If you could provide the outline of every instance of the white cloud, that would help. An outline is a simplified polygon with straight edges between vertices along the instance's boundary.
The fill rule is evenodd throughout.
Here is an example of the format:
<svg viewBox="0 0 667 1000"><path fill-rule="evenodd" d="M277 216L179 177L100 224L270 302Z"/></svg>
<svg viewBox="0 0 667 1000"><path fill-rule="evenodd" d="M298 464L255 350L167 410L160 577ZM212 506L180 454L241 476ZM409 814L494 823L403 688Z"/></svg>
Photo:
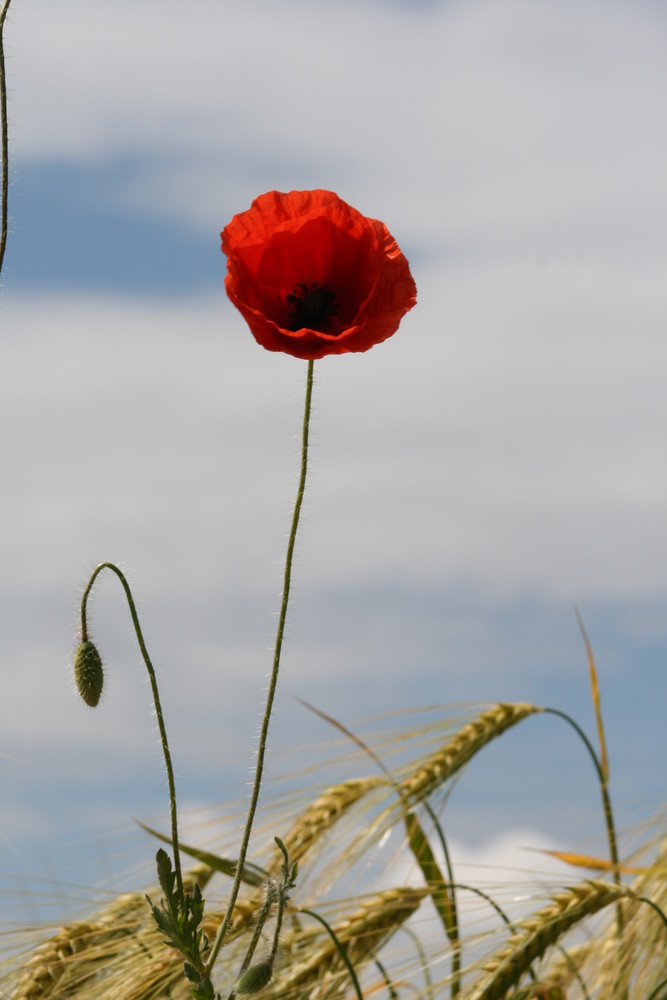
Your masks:
<svg viewBox="0 0 667 1000"><path fill-rule="evenodd" d="M456 840L449 840L448 847L455 882L485 891L502 906L513 920L520 919L534 904L535 895L540 893L543 899L554 888L577 880L582 874L549 856L548 851L572 849L570 845L557 844L538 829L508 829L500 833L488 836L472 845ZM460 890L459 903L464 921L468 907L473 916L468 916L467 923L474 919L477 932L490 925L497 926L499 917L488 904L483 904L475 893ZM405 881L409 884L420 884L422 876L410 852L407 848L404 855ZM437 864L445 871L445 859L434 844Z"/></svg>
<svg viewBox="0 0 667 1000"><path fill-rule="evenodd" d="M647 624L628 611L622 628L659 643L667 545L662 431L667 417L661 374L667 361L657 310L649 298L632 338L624 323L640 300L614 287L626 308L602 306L598 284L579 284L550 266L537 280L529 301L509 295L517 272L450 275L444 292L434 269L420 273L420 302L394 338L365 355L326 359L317 366L311 475L297 555L287 686L348 715L349 684L354 684L357 706L370 707L379 680L385 705L457 697L526 697L525 676L540 701L539 681L556 662L563 678L583 664L564 648L562 634L543 641L525 621L506 650L495 649L500 634L481 609L530 597L561 608L565 630L573 601L647 606ZM12 697L4 703L5 748L23 754L29 745L58 746L61 760L83 743L91 774L103 748L109 777L128 767L162 768L148 689L118 585L101 579L92 611L93 628L109 670L106 699L96 719L72 694L66 663L73 650L79 594L96 561L118 560L136 589L149 647L159 669L174 742L192 759L188 733L198 727L197 753L212 762L220 751L219 726L226 736L224 756L244 768L268 665L286 536L295 488L305 363L259 349L220 291L218 296L173 302L76 297L24 298L6 293L2 305L7 331L1 382L4 486L1 538L5 583L4 670ZM563 322L561 286L572 310L588 317L579 331ZM203 704L201 687L216 693Z"/></svg>
<svg viewBox="0 0 667 1000"><path fill-rule="evenodd" d="M667 480L663 431L667 424L664 245L667 146L662 121L664 14L657 4L437 4L416 14L413 5L194 1L106 2L37 0L12 6L8 26L11 132L18 184L23 163L132 164L110 184L109 201L127 209L177 220L210 234L214 254L220 227L264 188L324 185L386 221L411 258L420 300L395 338L365 356L328 359L317 368L311 475L297 557L295 597L325 620L331 593L339 602L322 651L311 634L291 658L292 682L341 680L335 704L361 700L363 657L367 689L411 703L419 668L396 668L399 653L441 664L429 687L446 699L442 659L452 674L469 672L473 645L478 668L467 691L486 698L490 672L484 665L496 634L454 599L463 591L478 606L530 597L538 602L646 602L646 624L631 612L623 624L639 641L664 639L664 617L655 611L665 594ZM143 598L148 638L165 670L165 696L177 719L174 742L187 750L193 720L206 761L230 760L246 778L248 718L254 726L272 628L266 610L275 607L295 485L305 364L260 350L220 292L210 297L161 301L80 295L42 298L12 292L10 268L0 304L4 339L0 394L3 427L3 573L6 589L4 738L61 750L32 770L25 793L61 779L62 733L81 749L81 771L98 766L90 747L103 748L110 771L158 762L146 685L129 664L130 625L112 583L104 584L95 628L111 665L108 714L93 725L64 680L78 596L89 568L104 557L121 561ZM378 624L388 588L416 594L432 615L430 628L409 608ZM435 652L440 600L456 643ZM339 628L346 593L369 599ZM504 657L528 659L521 630ZM512 686L520 668L508 668L498 684ZM127 705L119 749L117 704Z"/></svg>
<svg viewBox="0 0 667 1000"><path fill-rule="evenodd" d="M664 222L666 146L664 132L657 128L667 79L661 43L663 13L653 4L618 5L562 3L556 7L525 2L439 4L417 14L410 5L269 3L225 4L202 0L189 5L186 17L176 0L91 4L77 0L56 5L40 0L27 11L16 9L10 29L13 141L20 157L103 159L126 155L147 158L115 196L124 204L214 231L262 190L274 187L334 187L369 214L384 217L409 240L468 247L476 254L493 247L529 246L538 257L566 247L638 255L657 243Z"/></svg>
<svg viewBox="0 0 667 1000"><path fill-rule="evenodd" d="M510 594L530 587L567 601L592 597L636 598L662 592L667 545L663 514L667 500L663 431L667 410L661 375L667 360L659 310L618 281L581 281L563 268L534 269L532 290L525 297L518 285L531 269L525 265L449 275L443 291L437 271L420 269L420 302L393 340L364 356L327 359L317 366L312 470L299 553L299 584L307 588L402 577L418 585L467 583L482 591ZM173 589L168 569L177 557L180 572L235 592L249 592L279 566L294 493L304 363L258 349L221 295L174 303L50 299L35 303L7 295L2 312L14 339L4 353L3 404L13 423L6 447L5 548L18 584L61 577L63 565L75 581L84 565L110 554L152 568L154 587Z"/></svg>

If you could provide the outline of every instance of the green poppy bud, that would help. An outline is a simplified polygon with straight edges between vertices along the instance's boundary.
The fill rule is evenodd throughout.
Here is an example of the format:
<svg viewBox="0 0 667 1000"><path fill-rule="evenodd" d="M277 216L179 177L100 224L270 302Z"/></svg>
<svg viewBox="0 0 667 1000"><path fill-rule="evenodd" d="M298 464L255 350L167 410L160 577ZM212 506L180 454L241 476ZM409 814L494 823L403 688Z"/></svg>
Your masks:
<svg viewBox="0 0 667 1000"><path fill-rule="evenodd" d="M250 967L238 980L235 987L235 992L239 994L251 994L261 991L269 982L273 973L273 967L271 962L267 960L258 963Z"/></svg>
<svg viewBox="0 0 667 1000"><path fill-rule="evenodd" d="M79 693L88 706L94 707L98 704L103 686L103 668L101 658L95 645L89 641L80 642L74 661L74 676Z"/></svg>

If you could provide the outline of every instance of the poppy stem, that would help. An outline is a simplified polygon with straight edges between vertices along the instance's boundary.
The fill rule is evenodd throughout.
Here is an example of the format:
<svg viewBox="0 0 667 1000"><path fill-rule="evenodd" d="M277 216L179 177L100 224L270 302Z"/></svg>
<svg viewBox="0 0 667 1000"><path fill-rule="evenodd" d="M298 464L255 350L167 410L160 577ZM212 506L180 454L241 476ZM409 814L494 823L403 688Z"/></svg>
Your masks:
<svg viewBox="0 0 667 1000"><path fill-rule="evenodd" d="M272 669L259 739L256 768L250 803L230 897L225 915L219 929L207 962L206 973L209 977L222 945L229 926L240 887L251 833L260 791L269 726L277 684L291 584L292 564L300 516L305 490L308 459L308 447L313 381L314 362L310 360L308 364L302 435L300 475L286 555L281 605L276 637Z"/></svg>
<svg viewBox="0 0 667 1000"><path fill-rule="evenodd" d="M8 234L8 199L9 177L8 147L7 91L4 52L4 25L11 0L5 0L0 9L0 140L2 167L1 189L0 200L1 204L0 213L0 273L2 269Z"/></svg>

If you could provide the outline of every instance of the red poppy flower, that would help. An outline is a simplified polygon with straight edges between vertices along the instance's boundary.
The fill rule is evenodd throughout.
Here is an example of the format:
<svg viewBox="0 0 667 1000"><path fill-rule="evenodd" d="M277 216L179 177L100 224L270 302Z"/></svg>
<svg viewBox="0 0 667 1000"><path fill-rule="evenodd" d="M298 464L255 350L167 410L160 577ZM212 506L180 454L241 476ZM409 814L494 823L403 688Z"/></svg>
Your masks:
<svg viewBox="0 0 667 1000"><path fill-rule="evenodd" d="M416 303L416 287L405 258L383 222L365 217L330 191L316 190L285 193L273 191L256 198L249 210L235 216L222 233L222 248L227 257L226 292L248 323L256 340L265 348L310 360L333 354L364 351L394 334L403 316Z"/></svg>

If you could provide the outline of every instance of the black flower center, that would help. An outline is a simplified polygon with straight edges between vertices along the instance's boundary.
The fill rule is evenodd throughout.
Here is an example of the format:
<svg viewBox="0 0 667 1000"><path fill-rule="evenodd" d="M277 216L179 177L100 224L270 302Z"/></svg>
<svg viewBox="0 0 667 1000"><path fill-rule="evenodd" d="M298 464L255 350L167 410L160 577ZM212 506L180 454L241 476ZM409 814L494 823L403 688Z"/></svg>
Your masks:
<svg viewBox="0 0 667 1000"><path fill-rule="evenodd" d="M300 280L292 291L286 297L289 320L289 330L293 332L303 328L307 328L321 332L328 332L331 327L332 318L337 315L338 310L335 291L330 285L311 280Z"/></svg>

